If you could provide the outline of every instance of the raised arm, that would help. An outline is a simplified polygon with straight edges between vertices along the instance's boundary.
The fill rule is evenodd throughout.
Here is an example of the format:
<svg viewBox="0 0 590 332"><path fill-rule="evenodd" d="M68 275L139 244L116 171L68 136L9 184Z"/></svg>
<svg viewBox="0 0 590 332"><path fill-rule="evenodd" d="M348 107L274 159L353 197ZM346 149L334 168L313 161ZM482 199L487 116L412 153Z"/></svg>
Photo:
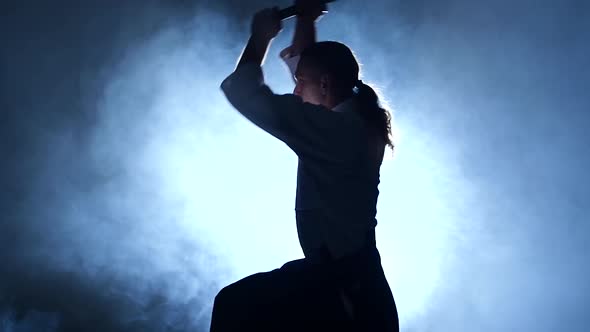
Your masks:
<svg viewBox="0 0 590 332"><path fill-rule="evenodd" d="M297 14L295 31L291 45L281 51L280 56L286 60L300 55L304 49L316 42L317 34L315 24L322 15L326 9L326 4L318 0L296 0L295 4L298 14Z"/></svg>
<svg viewBox="0 0 590 332"><path fill-rule="evenodd" d="M280 32L280 20L277 9L259 11L255 16L252 25L252 35L240 58L237 68L221 83L221 88L231 105L253 123L270 134L281 140L300 156L314 156L314 158L335 159L336 146L348 146L341 141L352 137L358 122L354 119L355 114L351 112L334 112L322 106L303 102L301 98L293 94L276 95L265 83L261 66L270 41Z"/></svg>
<svg viewBox="0 0 590 332"><path fill-rule="evenodd" d="M306 15L308 16L297 16L296 21L296 27L291 46L291 56L300 55L303 50L316 42L316 30L315 23L316 19L312 16Z"/></svg>
<svg viewBox="0 0 590 332"><path fill-rule="evenodd" d="M259 66L263 64L268 48L271 42L278 34L282 30L282 25L278 8L274 7L261 10L254 15L251 27L251 35L245 48L241 56L236 69L241 67L248 63L253 63Z"/></svg>

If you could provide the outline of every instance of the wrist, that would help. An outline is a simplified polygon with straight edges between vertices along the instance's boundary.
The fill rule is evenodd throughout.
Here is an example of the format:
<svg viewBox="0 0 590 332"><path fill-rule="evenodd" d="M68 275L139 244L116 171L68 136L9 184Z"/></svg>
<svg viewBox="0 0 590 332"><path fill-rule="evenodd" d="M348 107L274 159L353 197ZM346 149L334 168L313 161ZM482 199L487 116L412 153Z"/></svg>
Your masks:
<svg viewBox="0 0 590 332"><path fill-rule="evenodd" d="M297 22L307 24L314 24L316 21L318 17L318 16L307 14L303 14L305 15L297 15Z"/></svg>
<svg viewBox="0 0 590 332"><path fill-rule="evenodd" d="M269 44L274 38L275 37L266 34L254 32L251 35L250 39L254 42L259 45L262 44Z"/></svg>

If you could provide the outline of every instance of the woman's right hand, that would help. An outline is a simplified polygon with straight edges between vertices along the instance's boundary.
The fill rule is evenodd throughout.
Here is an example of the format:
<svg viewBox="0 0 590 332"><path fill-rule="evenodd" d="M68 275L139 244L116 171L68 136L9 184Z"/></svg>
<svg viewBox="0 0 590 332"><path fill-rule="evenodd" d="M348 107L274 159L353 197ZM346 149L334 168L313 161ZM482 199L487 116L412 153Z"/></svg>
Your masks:
<svg viewBox="0 0 590 332"><path fill-rule="evenodd" d="M306 18L311 19L315 21L324 14L327 10L327 6L323 1L319 0L295 0L295 6L298 14L298 18Z"/></svg>

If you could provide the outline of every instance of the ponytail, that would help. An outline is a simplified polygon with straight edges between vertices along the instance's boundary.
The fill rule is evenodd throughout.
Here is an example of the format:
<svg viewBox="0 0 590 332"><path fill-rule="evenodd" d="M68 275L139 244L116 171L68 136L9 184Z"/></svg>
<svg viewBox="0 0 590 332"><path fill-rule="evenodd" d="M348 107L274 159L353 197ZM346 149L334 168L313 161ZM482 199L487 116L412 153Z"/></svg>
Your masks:
<svg viewBox="0 0 590 332"><path fill-rule="evenodd" d="M335 89L345 97L350 96L351 91L355 91L356 97L361 105L360 113L372 129L376 131L386 144L393 150L394 146L392 137L391 120L391 113L382 106L378 96L374 89L358 80L360 68L357 60L352 51L345 45L341 43L333 41L324 41L315 43L304 50L301 55L301 59L299 65L305 61L311 66L313 66L321 72L328 73L332 75L336 84Z"/></svg>
<svg viewBox="0 0 590 332"><path fill-rule="evenodd" d="M380 136L388 147L393 151L394 147L392 138L391 119L391 112L382 107L377 94L373 88L360 80L358 80L355 86L356 97L361 106L361 114L372 128L378 131Z"/></svg>

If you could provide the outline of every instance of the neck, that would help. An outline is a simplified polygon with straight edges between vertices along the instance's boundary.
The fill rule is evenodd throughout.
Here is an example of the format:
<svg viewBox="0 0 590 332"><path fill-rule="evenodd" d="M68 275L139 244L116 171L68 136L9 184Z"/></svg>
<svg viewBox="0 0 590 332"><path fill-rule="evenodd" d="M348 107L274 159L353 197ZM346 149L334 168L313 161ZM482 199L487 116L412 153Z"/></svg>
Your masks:
<svg viewBox="0 0 590 332"><path fill-rule="evenodd" d="M344 95L336 96L334 96L330 95L326 96L325 101L321 103L324 106L328 108L328 109L332 109L341 103L348 99L352 97L352 93Z"/></svg>

